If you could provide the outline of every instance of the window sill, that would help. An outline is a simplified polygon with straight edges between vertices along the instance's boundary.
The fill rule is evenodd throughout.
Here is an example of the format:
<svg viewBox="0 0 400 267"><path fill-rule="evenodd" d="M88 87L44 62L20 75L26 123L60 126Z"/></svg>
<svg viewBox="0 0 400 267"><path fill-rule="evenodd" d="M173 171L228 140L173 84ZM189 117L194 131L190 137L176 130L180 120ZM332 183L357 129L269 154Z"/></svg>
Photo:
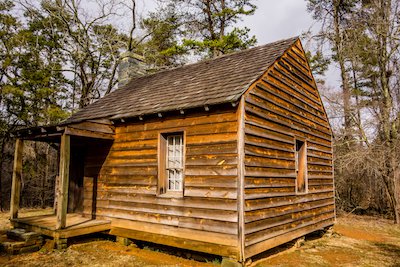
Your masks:
<svg viewBox="0 0 400 267"><path fill-rule="evenodd" d="M305 192L295 192L297 193L295 194L300 196L309 194L309 192L307 191Z"/></svg>
<svg viewBox="0 0 400 267"><path fill-rule="evenodd" d="M164 193L163 194L159 194L158 197L163 198L182 198L184 197L183 192L170 192L172 191Z"/></svg>

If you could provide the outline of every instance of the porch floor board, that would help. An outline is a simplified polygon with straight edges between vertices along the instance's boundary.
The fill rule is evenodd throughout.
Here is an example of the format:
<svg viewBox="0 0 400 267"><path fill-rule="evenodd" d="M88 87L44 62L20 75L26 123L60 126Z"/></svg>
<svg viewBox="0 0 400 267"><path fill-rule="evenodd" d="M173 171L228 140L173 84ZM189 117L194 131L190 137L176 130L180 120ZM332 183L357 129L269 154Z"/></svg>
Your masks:
<svg viewBox="0 0 400 267"><path fill-rule="evenodd" d="M56 223L57 219L56 215L44 215L12 219L11 222L14 228L21 228L36 232L40 234L50 236L54 238L66 238L84 235L99 232L107 231L111 229L111 221L105 220L101 220L84 217L80 214L74 213L68 213L66 221L66 227L62 229L56 230Z"/></svg>

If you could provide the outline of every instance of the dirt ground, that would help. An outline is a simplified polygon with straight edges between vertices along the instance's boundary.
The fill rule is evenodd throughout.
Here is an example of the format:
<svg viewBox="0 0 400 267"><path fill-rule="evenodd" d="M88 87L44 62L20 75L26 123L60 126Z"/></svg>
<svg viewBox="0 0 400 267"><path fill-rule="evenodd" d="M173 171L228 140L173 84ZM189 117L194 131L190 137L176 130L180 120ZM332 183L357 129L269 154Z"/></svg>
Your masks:
<svg viewBox="0 0 400 267"><path fill-rule="evenodd" d="M295 267L308 266L400 266L400 227L387 220L371 217L350 215L339 217L334 227L334 233L332 237L326 237L308 236L304 245L299 248L289 247L292 245L287 245L254 258L251 267L278 266L291 266ZM81 241L69 246L66 250L60 251L43 249L38 252L13 256L0 254L0 266L38 266L42 267L53 266L111 266L115 267L122 266L191 266L195 267L216 266L220 264L220 258L208 259L206 263L164 253L157 249L149 247L142 249L138 248L134 245L128 246L123 246L112 241L92 237L90 240ZM0 213L0 232L10 227L7 213ZM23 215L36 215L44 211L22 211ZM177 252L178 256L186 253Z"/></svg>
<svg viewBox="0 0 400 267"><path fill-rule="evenodd" d="M382 267L385 266L391 267L400 266L400 226L396 226L390 221L373 217L352 215L348 216L339 216L334 227L334 233L332 237L313 238L309 237L301 248L290 248L264 258L254 261L252 265L257 267L272 266L298 267L313 266L369 266L373 267L378 266Z"/></svg>

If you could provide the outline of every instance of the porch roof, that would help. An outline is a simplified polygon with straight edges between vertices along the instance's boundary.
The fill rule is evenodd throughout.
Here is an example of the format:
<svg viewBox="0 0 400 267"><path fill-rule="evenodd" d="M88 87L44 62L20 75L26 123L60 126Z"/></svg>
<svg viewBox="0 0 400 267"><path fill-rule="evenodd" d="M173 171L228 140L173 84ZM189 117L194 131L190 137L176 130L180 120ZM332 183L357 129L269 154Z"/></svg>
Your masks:
<svg viewBox="0 0 400 267"><path fill-rule="evenodd" d="M60 143L60 138L64 133L69 135L101 139L105 139L114 140L114 127L109 120L91 120L83 122L66 125L67 124L63 124L42 126L28 127L20 129L14 132L15 136L20 139L47 142L56 143Z"/></svg>

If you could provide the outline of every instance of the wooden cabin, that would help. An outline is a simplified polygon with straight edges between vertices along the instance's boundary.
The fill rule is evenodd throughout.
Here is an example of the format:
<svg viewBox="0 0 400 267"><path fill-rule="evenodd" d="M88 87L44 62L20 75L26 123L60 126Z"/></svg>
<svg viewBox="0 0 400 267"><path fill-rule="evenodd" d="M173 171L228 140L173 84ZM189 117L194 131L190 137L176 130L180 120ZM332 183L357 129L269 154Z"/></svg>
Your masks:
<svg viewBox="0 0 400 267"><path fill-rule="evenodd" d="M47 223L52 232L47 234L59 239L105 229L112 235L225 256L241 262L257 254L320 229L331 226L335 219L334 183L332 159L332 134L326 113L299 38L291 38L213 59L133 79L128 84L77 112L60 125L18 131L12 197L11 220L16 227L34 227L38 231L44 227L38 220L18 217L19 182L21 176L22 144L24 139L60 143L60 166L57 195L57 211ZM70 216L78 216L93 227L73 231L74 224L68 222Z"/></svg>

